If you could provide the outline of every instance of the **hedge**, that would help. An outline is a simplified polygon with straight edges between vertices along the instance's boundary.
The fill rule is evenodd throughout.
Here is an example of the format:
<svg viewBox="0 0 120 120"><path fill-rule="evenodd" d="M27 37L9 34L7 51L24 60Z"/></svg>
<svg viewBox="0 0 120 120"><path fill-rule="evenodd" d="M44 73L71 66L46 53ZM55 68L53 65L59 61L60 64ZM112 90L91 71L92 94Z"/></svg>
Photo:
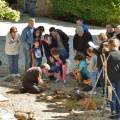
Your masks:
<svg viewBox="0 0 120 120"><path fill-rule="evenodd" d="M51 0L53 7L52 5L53 10L52 13L58 18L62 20L71 21L75 21L75 18L79 17L83 18L83 20L91 24L98 24L103 25L109 22L113 23L115 25L120 23L120 0Z"/></svg>

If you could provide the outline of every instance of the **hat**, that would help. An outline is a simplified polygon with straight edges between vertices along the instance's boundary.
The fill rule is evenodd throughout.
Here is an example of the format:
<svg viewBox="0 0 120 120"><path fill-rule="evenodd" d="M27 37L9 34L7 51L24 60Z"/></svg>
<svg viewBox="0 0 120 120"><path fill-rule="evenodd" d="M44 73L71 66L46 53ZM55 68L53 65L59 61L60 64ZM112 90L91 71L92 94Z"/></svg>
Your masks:
<svg viewBox="0 0 120 120"><path fill-rule="evenodd" d="M44 27L43 26L40 26L37 28L41 30L44 31Z"/></svg>
<svg viewBox="0 0 120 120"><path fill-rule="evenodd" d="M82 26L77 26L76 30L76 34L83 34L84 32L84 30Z"/></svg>

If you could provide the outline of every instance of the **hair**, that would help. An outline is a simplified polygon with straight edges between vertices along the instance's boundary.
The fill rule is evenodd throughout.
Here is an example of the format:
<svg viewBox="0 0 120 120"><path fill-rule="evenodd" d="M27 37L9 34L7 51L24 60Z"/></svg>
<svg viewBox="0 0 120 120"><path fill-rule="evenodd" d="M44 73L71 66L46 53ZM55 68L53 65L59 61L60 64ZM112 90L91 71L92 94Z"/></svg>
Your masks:
<svg viewBox="0 0 120 120"><path fill-rule="evenodd" d="M105 24L108 25L112 27L113 27L113 24L108 22L108 23Z"/></svg>
<svg viewBox="0 0 120 120"><path fill-rule="evenodd" d="M17 28L13 26L13 27L10 28L10 35L13 31L17 30Z"/></svg>
<svg viewBox="0 0 120 120"><path fill-rule="evenodd" d="M87 49L87 53L93 53L93 49L94 48L90 47Z"/></svg>
<svg viewBox="0 0 120 120"><path fill-rule="evenodd" d="M46 29L42 26L39 26L38 28L39 30L44 32L45 30Z"/></svg>
<svg viewBox="0 0 120 120"><path fill-rule="evenodd" d="M45 34L44 37L45 38L47 38L51 36L49 34Z"/></svg>
<svg viewBox="0 0 120 120"><path fill-rule="evenodd" d="M76 18L76 22L77 21L83 22L83 19L79 17L80 18Z"/></svg>
<svg viewBox="0 0 120 120"><path fill-rule="evenodd" d="M39 31L40 32L39 28L36 28L33 33L33 38L36 38L36 31ZM40 37L40 36L41 35L37 36Z"/></svg>
<svg viewBox="0 0 120 120"><path fill-rule="evenodd" d="M74 58L74 60L78 60L79 61L83 60L83 57L80 55L76 55Z"/></svg>
<svg viewBox="0 0 120 120"><path fill-rule="evenodd" d="M119 45L118 40L117 38L113 37L111 37L108 41L108 46L109 50L117 50Z"/></svg>
<svg viewBox="0 0 120 120"><path fill-rule="evenodd" d="M35 39L34 41L33 39L33 43L39 42L39 41Z"/></svg>
<svg viewBox="0 0 120 120"><path fill-rule="evenodd" d="M84 31L84 30L82 26L77 26L76 30L76 34L78 34L82 33L83 35Z"/></svg>
<svg viewBox="0 0 120 120"><path fill-rule="evenodd" d="M34 18L30 18L28 21L28 22L33 21L31 22L35 22L35 19Z"/></svg>
<svg viewBox="0 0 120 120"><path fill-rule="evenodd" d="M49 30L49 32L52 32L57 30L53 27L52 26Z"/></svg>
<svg viewBox="0 0 120 120"><path fill-rule="evenodd" d="M120 31L120 25L118 25L118 26L114 28L117 29Z"/></svg>
<svg viewBox="0 0 120 120"><path fill-rule="evenodd" d="M59 50L57 48L54 48L50 49L50 51L52 55L56 55L60 54Z"/></svg>
<svg viewBox="0 0 120 120"><path fill-rule="evenodd" d="M41 69L45 69L44 68L48 70L50 70L50 66L46 63L43 63L40 67Z"/></svg>
<svg viewBox="0 0 120 120"><path fill-rule="evenodd" d="M106 40L107 40L107 35L105 33L101 33L97 36L98 40L98 41L102 42Z"/></svg>

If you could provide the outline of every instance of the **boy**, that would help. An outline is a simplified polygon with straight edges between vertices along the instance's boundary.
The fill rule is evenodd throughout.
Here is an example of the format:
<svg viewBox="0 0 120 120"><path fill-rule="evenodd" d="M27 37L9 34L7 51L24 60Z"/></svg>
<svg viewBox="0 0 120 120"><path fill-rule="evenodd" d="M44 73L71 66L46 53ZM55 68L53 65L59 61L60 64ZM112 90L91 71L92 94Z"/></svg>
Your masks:
<svg viewBox="0 0 120 120"><path fill-rule="evenodd" d="M41 48L39 46L39 41L38 40L34 40L33 43L34 47L32 49L32 67L39 67L42 63L42 53L41 55L42 51Z"/></svg>
<svg viewBox="0 0 120 120"><path fill-rule="evenodd" d="M94 88L96 81L97 67L96 69L97 61L97 57L93 52L92 53L93 49L94 48L90 47L87 49L87 54L88 52L89 56L91 56L89 67L90 77L92 80L92 87L95 89L92 91L87 92L90 94L96 94L96 87Z"/></svg>
<svg viewBox="0 0 120 120"><path fill-rule="evenodd" d="M86 80L90 77L89 73L87 69L87 65L85 61L83 59L81 55L76 55L74 58L76 65L75 63L73 70L72 68L72 73L70 73L70 76L74 76L76 80L80 83L84 80Z"/></svg>

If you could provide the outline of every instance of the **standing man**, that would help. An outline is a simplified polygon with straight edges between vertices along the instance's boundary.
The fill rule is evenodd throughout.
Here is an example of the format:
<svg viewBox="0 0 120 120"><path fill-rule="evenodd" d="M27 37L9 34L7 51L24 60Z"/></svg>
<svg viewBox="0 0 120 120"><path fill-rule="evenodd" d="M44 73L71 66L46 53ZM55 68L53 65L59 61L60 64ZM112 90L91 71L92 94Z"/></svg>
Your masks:
<svg viewBox="0 0 120 120"><path fill-rule="evenodd" d="M28 8L27 3L28 5L28 0L24 0L24 13L28 13Z"/></svg>
<svg viewBox="0 0 120 120"><path fill-rule="evenodd" d="M83 55L84 59L87 54L86 51L88 47L90 47L88 43L89 41L93 41L92 37L90 33L85 31L84 30L82 26L77 26L76 31L76 33L73 39L73 47L75 54L78 52L81 54L82 57Z"/></svg>
<svg viewBox="0 0 120 120"><path fill-rule="evenodd" d="M47 64L45 63L43 64L39 67L33 67L27 70L25 74L23 76L21 80L23 88L22 86L20 89L20 93L26 93L26 92L34 94L39 94L41 91L39 87L37 86L40 85L48 89L50 89L50 86L46 84L42 81L42 74L46 74L50 69L50 66Z"/></svg>
<svg viewBox="0 0 120 120"><path fill-rule="evenodd" d="M21 36L21 40L23 45L23 50L25 57L25 70L26 70L30 67L30 63L31 57L30 50L33 44L33 34L35 27L34 29L35 19L31 18L30 20L29 18L28 25L27 27L23 29Z"/></svg>
<svg viewBox="0 0 120 120"><path fill-rule="evenodd" d="M51 36L57 40L57 44L58 44L57 48L60 50L66 50L69 54L69 42L68 44L69 38L62 30L56 29L53 27L52 26L49 30Z"/></svg>
<svg viewBox="0 0 120 120"><path fill-rule="evenodd" d="M106 26L106 34L108 38L108 39L114 36L114 34L113 25L111 23L107 23Z"/></svg>
<svg viewBox="0 0 120 120"><path fill-rule="evenodd" d="M30 0L30 7L31 17L35 17L35 13L34 8L37 1L38 0Z"/></svg>

